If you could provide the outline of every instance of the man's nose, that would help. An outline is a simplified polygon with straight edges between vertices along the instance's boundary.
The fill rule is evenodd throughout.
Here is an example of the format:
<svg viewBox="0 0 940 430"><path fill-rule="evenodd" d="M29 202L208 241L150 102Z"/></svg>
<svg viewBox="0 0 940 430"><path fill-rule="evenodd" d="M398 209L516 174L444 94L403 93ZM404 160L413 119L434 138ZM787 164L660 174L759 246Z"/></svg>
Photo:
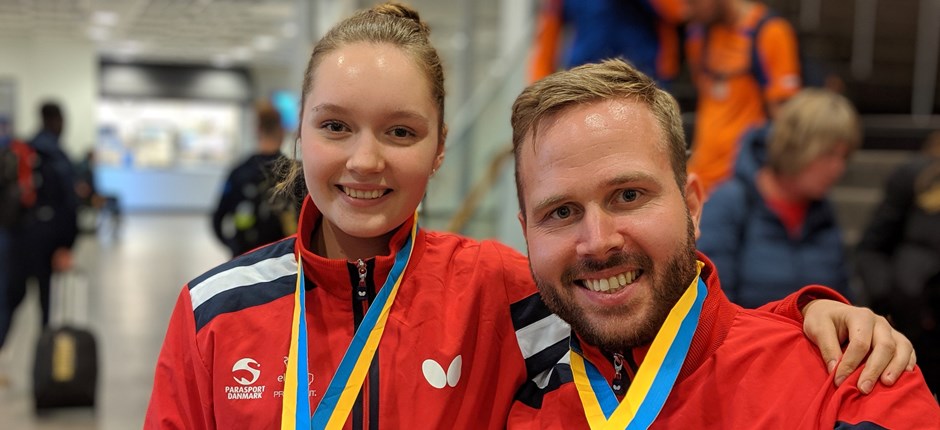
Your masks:
<svg viewBox="0 0 940 430"><path fill-rule="evenodd" d="M580 236L576 248L577 253L583 257L589 257L597 259L605 259L611 254L621 251L625 243L623 235L618 231L615 216L598 207L586 209L581 226Z"/></svg>

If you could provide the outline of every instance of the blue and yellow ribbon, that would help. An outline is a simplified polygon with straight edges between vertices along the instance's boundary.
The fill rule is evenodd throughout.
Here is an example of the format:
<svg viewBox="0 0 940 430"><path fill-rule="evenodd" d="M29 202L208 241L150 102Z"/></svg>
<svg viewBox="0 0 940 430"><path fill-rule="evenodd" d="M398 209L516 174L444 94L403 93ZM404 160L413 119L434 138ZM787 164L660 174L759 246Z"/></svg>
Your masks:
<svg viewBox="0 0 940 430"><path fill-rule="evenodd" d="M294 307L292 321L292 335L285 377L284 394L282 404L281 429L310 429L310 407L307 382L308 364L307 359L300 359L300 351L304 351L304 358L306 357L307 345L307 336L305 312L305 293L302 261L298 253L298 272L294 300Z"/></svg>
<svg viewBox="0 0 940 430"><path fill-rule="evenodd" d="M291 343L286 374L281 430L312 429L342 429L360 391L385 329L388 316L409 262L418 228L416 215L410 234L401 248L396 254L393 266L383 286L377 293L374 301L366 313L316 410L311 418L309 399L306 385L298 382L307 380L307 366L306 353L306 321L303 302L304 293L302 263L298 261L298 278Z"/></svg>
<svg viewBox="0 0 940 430"><path fill-rule="evenodd" d="M622 402L615 396L606 379L594 365L584 357L576 336L571 336L571 369L587 420L592 430L647 429L657 417L670 393L685 360L700 318L702 307L707 294L707 288L699 276L704 263L698 262L696 277L671 310L653 342Z"/></svg>

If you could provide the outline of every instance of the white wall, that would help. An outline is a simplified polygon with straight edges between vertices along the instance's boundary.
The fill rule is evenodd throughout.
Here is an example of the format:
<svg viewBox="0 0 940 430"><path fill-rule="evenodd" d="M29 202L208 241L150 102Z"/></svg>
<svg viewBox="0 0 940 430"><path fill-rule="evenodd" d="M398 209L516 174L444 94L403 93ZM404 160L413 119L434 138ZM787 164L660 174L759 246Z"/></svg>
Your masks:
<svg viewBox="0 0 940 430"><path fill-rule="evenodd" d="M40 126L39 107L43 101L51 99L57 100L63 108L65 127L63 139L66 152L77 161L85 151L93 146L96 138L96 125L95 108L98 98L98 58L93 44L86 40L76 40L32 38L20 38L14 39L0 38L0 79L11 79L16 86L15 134L23 138L31 138Z"/></svg>

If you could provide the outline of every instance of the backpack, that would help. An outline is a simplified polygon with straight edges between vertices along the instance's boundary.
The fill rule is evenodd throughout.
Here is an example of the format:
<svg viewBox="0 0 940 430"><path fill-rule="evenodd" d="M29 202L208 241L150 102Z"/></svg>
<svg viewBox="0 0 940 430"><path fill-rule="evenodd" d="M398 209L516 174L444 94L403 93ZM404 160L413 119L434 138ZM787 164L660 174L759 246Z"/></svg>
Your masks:
<svg viewBox="0 0 940 430"><path fill-rule="evenodd" d="M268 243L281 239L296 232L297 212L291 201L285 197L274 194L276 181L267 162L250 168L243 168L238 171L226 186L233 188L229 191L235 200L227 213L218 215L228 219L228 223L232 228L223 230L224 240L234 255L238 255Z"/></svg>
<svg viewBox="0 0 940 430"><path fill-rule="evenodd" d="M11 227L17 224L28 210L36 204L36 189L33 180L33 167L36 161L35 149L20 140L12 140L6 145L0 146L0 227Z"/></svg>
<svg viewBox="0 0 940 430"><path fill-rule="evenodd" d="M749 41L750 63L748 68L733 72L729 75L746 74L752 76L763 90L769 83L768 74L759 60L759 54L757 40L761 32L768 22L783 18L768 8L754 25L744 33ZM802 87L815 87L822 86L825 76L818 63L805 55L799 35L797 33L797 53L800 67L799 74ZM707 74L714 76L721 76L721 74L711 70L707 66L709 39L709 32L707 27L696 27L694 31L702 35L702 70Z"/></svg>

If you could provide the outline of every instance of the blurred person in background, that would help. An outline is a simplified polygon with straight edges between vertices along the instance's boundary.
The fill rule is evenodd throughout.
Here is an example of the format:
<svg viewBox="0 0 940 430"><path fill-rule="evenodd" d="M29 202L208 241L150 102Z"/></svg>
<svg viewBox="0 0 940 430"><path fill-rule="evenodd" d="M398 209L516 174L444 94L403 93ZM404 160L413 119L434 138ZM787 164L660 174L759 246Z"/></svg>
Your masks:
<svg viewBox="0 0 940 430"><path fill-rule="evenodd" d="M921 153L895 170L884 185L883 199L874 212L857 249L856 269L873 308L890 316L896 328L912 339L922 361L922 368L928 384L934 392L940 391L940 132L935 132L929 136Z"/></svg>
<svg viewBox="0 0 940 430"><path fill-rule="evenodd" d="M560 69L566 69L583 64L616 57L624 58L646 74L653 77L660 83L668 83L678 75L680 58L679 26L685 19L685 0L589 0L585 1L543 0L538 18L537 31L530 69L530 81L534 82Z"/></svg>
<svg viewBox="0 0 940 430"><path fill-rule="evenodd" d="M723 289L731 300L745 307L751 308L782 298L808 284L823 284L848 296L848 278L842 238L828 193L845 170L847 158L861 143L861 128L856 110L845 97L823 89L806 89L785 103L771 125L750 132L742 140L734 177L718 187L704 205L698 248L711 258L721 275Z"/></svg>
<svg viewBox="0 0 940 430"><path fill-rule="evenodd" d="M17 155L13 150L13 133L9 118L0 115L0 188L0 204L4 205L0 210L0 314L6 312L7 304L6 294L8 290L11 260L11 246L10 229L14 220L19 208L15 208L11 206L19 206L20 199L19 180L19 161ZM6 374L0 371L0 387L8 384L9 380ZM5 350L0 348L0 365L5 364Z"/></svg>
<svg viewBox="0 0 940 430"><path fill-rule="evenodd" d="M687 58L697 92L697 105L689 171L700 176L707 196L720 182L731 177L742 136L746 130L763 124L772 117L780 104L801 88L801 69L796 35L790 24L784 19L776 15L765 5L747 0L687 0L689 8L689 21L686 43Z"/></svg>
<svg viewBox="0 0 940 430"><path fill-rule="evenodd" d="M95 149L89 149L82 160L76 166L76 193L79 199L79 226L81 232L94 232L107 219L112 223L112 233L118 233L121 217L120 204L116 196L101 193L95 177L96 163ZM102 218L104 214L107 218Z"/></svg>
<svg viewBox="0 0 940 430"><path fill-rule="evenodd" d="M8 336L14 312L25 297L28 281L35 280L39 288L43 327L47 326L49 319L50 281L53 272L69 270L73 264L71 250L78 234L77 217L78 199L75 190L75 174L72 163L62 149L61 138L64 126L64 117L60 106L53 102L45 102L40 109L42 128L28 144L34 152L32 159L32 182L35 187L35 202L24 214L11 229L11 255L8 286L5 292L6 304L0 311L0 348L2 348Z"/></svg>
<svg viewBox="0 0 940 430"><path fill-rule="evenodd" d="M280 151L285 135L280 115L271 103L259 102L256 107L257 150L232 170L225 181L219 201L212 217L213 230L220 241L228 247L234 257L263 245L276 241L294 233L296 229L296 213L293 205L275 198L272 192L277 180L275 171L278 165L288 159Z"/></svg>
<svg viewBox="0 0 940 430"><path fill-rule="evenodd" d="M281 184L285 190L302 189L304 203L296 235L246 253L195 278L181 290L157 363L145 428L273 428L279 422L282 428L416 428L503 429L513 401L536 390L545 364L553 364L567 354L568 327L550 312L537 294L525 256L502 244L420 229L416 213L429 181L443 162L447 130L444 121L444 78L439 56L429 41L430 30L413 9L397 4L384 4L359 12L334 26L314 47L305 73L301 96L302 117L298 142L302 161ZM875 345L866 368L876 379L882 370L898 372L913 359L909 345L869 312L821 299L808 308L805 328L822 346L833 345L840 357L837 335L845 340L846 318L855 322L863 342L847 349L843 363L858 363L867 353L869 340ZM788 301L769 305L769 309L800 322L801 308L811 297L795 295Z"/></svg>

